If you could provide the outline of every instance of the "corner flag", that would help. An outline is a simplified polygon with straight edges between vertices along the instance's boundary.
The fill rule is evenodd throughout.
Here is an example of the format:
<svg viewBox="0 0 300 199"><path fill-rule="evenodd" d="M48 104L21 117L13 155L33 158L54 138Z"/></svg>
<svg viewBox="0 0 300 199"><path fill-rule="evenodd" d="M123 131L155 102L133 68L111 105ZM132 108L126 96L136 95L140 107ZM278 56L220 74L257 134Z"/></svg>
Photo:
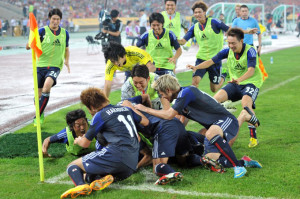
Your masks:
<svg viewBox="0 0 300 199"><path fill-rule="evenodd" d="M39 159L40 177L40 181L44 183L44 173L43 160L42 145L41 130L40 117L39 102L38 89L37 76L36 57L38 57L38 58L42 55L42 51L39 33L38 31L38 27L36 19L33 13L31 12L30 14L29 12L30 29L29 39L28 44L32 50L32 57L33 71L34 85L35 105L36 111L37 131L37 137L38 149Z"/></svg>

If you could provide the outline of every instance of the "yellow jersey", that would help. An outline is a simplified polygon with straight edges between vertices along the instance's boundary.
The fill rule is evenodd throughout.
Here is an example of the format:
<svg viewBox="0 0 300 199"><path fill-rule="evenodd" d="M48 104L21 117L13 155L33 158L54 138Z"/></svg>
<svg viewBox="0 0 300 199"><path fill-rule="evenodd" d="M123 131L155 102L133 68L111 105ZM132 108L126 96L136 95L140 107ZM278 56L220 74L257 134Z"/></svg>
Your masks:
<svg viewBox="0 0 300 199"><path fill-rule="evenodd" d="M153 60L151 56L145 51L135 46L127 46L129 47L125 47L126 55L126 63L122 66L120 67L114 64L109 60L107 62L105 70L105 80L113 81L113 76L116 70L123 71L131 71L132 69L136 64L145 65L150 61L152 64L153 62Z"/></svg>

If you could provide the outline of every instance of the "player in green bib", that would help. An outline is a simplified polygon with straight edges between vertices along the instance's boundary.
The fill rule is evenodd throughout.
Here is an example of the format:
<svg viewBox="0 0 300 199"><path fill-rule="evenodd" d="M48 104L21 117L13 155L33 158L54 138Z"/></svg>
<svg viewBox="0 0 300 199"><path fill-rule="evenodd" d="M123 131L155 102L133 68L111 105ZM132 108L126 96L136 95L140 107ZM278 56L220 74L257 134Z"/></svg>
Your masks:
<svg viewBox="0 0 300 199"><path fill-rule="evenodd" d="M70 73L69 60L69 33L63 28L59 27L62 17L62 12L56 8L49 11L48 17L50 22L49 25L39 29L39 33L41 42L42 52L43 52L39 59L37 63L38 90L39 96L39 104L41 119L42 124L44 119L43 114L46 107L50 97L50 92L52 87L56 85L57 79L59 74L62 69L63 65L65 64L68 70L68 73ZM30 48L28 44L27 43L26 48L28 51ZM36 121L34 118L34 125L36 125Z"/></svg>
<svg viewBox="0 0 300 199"><path fill-rule="evenodd" d="M158 75L154 73L150 73L148 67L145 65L137 65L135 66L134 66L131 72L131 77L127 79L127 80L123 85L121 89L121 100L125 100L130 98L144 94L148 94L149 95L152 106L152 108L157 109L162 109L162 107L160 99L157 93L151 86L154 81L158 79Z"/></svg>
<svg viewBox="0 0 300 199"><path fill-rule="evenodd" d="M164 18L162 14L158 13L152 13L149 18L150 26L151 26L151 30L141 36L139 40L136 45L139 47L146 46L146 51L150 54L154 61L156 69L155 73L159 75L170 74L174 76L175 63L182 53L182 51L175 35L173 32L163 28L164 22ZM174 48L176 51L175 55L173 55L172 49Z"/></svg>
<svg viewBox="0 0 300 199"><path fill-rule="evenodd" d="M66 148L67 152L76 155L86 154L90 152L95 150L95 144L91 144L89 148L83 148L78 145L74 145L74 139L79 136L83 136L87 131L89 126L88 123L85 112L81 109L78 109L67 113L66 117L66 121L68 125L68 126L55 135L48 137L44 140L42 149L44 156L48 157L52 157L51 156L48 152L48 148L50 147L51 143L62 143L66 144Z"/></svg>
<svg viewBox="0 0 300 199"><path fill-rule="evenodd" d="M250 114L254 115L255 101L258 95L259 89L263 83L263 79L261 71L259 68L257 52L252 46L243 43L244 35L243 31L238 28L231 28L227 34L228 43L229 47L222 50L214 57L196 66L187 65L188 68L195 70L208 68L215 63L220 61L223 59L227 59L228 72L230 76L230 80L227 85L217 92L214 97L217 101L221 103L227 100L236 101L241 100L242 107L246 107L246 108ZM249 147L255 147L258 143L255 137L256 145L252 145L253 141L251 136ZM259 124L255 126L251 125L254 129L251 130L256 132L256 128Z"/></svg>
<svg viewBox="0 0 300 199"><path fill-rule="evenodd" d="M199 47L196 57L196 61L195 66L214 57L223 47L223 41L224 39L223 34L228 31L229 27L218 19L212 18L206 16L206 12L208 8L206 4L202 1L198 1L193 4L192 8L194 15L198 22L193 26L189 30L186 34L183 39L179 40L179 44L183 45L191 38L195 37ZM210 81L210 88L212 92L217 92L221 87L225 79L227 74L222 72L222 62L215 62L214 65L208 68L196 70L193 74L192 84L198 88L200 82L205 74L208 72ZM252 29L247 31L250 33L255 32Z"/></svg>

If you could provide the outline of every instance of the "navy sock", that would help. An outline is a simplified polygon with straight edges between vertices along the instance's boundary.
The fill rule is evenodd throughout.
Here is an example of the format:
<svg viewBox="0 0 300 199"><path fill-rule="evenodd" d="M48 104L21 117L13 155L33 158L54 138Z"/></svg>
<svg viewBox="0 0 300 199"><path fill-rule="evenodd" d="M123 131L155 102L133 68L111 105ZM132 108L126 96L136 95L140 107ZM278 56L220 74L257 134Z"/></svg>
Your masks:
<svg viewBox="0 0 300 199"><path fill-rule="evenodd" d="M167 174L175 172L173 168L167 164L159 163L161 164L156 165L155 170L156 175L160 176L167 175Z"/></svg>
<svg viewBox="0 0 300 199"><path fill-rule="evenodd" d="M234 166L230 163L231 162L227 160L227 158L222 155L221 155L217 161L226 168L231 168ZM240 165L244 166L244 161L242 160L238 160L239 164Z"/></svg>
<svg viewBox="0 0 300 199"><path fill-rule="evenodd" d="M186 160L188 165L189 166L193 167L194 166L201 166L203 165L201 161L201 156L200 156L196 154L192 154L192 155L187 156Z"/></svg>
<svg viewBox="0 0 300 199"><path fill-rule="evenodd" d="M222 155L226 157L226 159L234 166L232 167L239 166L243 166L241 165L240 165L234 153L226 140L225 140L219 135L215 135L210 141L211 144L215 145Z"/></svg>
<svg viewBox="0 0 300 199"><path fill-rule="evenodd" d="M257 139L256 131L256 127L252 125L248 125L248 127L250 131L250 137L253 138Z"/></svg>
<svg viewBox="0 0 300 199"><path fill-rule="evenodd" d="M84 181L83 176L83 171L79 166L75 165L71 165L67 168L67 172L71 179L75 185L76 186L86 184Z"/></svg>
<svg viewBox="0 0 300 199"><path fill-rule="evenodd" d="M39 102L40 114L41 116L44 111L46 107L49 100L50 94L51 93L42 93L41 98L40 97Z"/></svg>

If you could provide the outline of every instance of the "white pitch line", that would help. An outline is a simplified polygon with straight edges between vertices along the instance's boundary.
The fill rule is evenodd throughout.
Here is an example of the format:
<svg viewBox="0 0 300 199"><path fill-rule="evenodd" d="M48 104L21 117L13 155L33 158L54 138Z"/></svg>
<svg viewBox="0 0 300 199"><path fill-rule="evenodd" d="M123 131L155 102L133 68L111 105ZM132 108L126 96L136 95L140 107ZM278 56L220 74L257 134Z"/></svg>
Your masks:
<svg viewBox="0 0 300 199"><path fill-rule="evenodd" d="M273 197L248 196L236 195L235 195L224 193L208 193L192 191L188 191L176 190L169 188L164 188L161 186L153 185L153 183L142 183L144 184L131 186L117 184L113 184L109 186L109 188L116 189L128 190L139 191L151 191L164 193L181 195L186 196L198 196L207 197L226 198L247 199L277 199ZM56 184L63 184L72 185L74 184L70 181L59 181L62 179L66 177L67 175L65 171L64 173L49 179L45 181L45 183ZM154 174L146 170L142 170L141 172L145 175L146 179L145 181L147 181L151 179L153 179Z"/></svg>

